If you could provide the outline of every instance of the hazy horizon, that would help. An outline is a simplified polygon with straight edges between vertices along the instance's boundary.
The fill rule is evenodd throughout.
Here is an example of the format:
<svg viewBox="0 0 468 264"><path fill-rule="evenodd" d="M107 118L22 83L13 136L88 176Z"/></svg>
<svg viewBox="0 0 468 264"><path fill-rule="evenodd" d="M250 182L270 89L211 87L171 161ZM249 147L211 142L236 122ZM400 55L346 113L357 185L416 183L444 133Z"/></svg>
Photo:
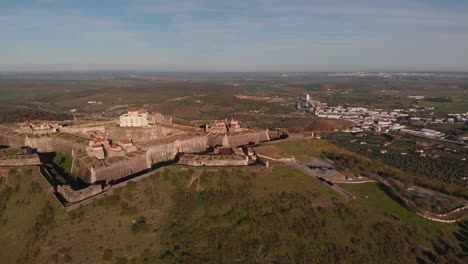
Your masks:
<svg viewBox="0 0 468 264"><path fill-rule="evenodd" d="M0 72L44 71L48 72L71 71L223 72L310 72L314 73L333 72L468 72L468 53L465 46L468 41L468 4L460 1L371 1L367 0L353 1L268 1L262 0L227 2L207 0L170 1L136 0L98 1L38 0L0 2L0 32L3 36L0 45Z"/></svg>

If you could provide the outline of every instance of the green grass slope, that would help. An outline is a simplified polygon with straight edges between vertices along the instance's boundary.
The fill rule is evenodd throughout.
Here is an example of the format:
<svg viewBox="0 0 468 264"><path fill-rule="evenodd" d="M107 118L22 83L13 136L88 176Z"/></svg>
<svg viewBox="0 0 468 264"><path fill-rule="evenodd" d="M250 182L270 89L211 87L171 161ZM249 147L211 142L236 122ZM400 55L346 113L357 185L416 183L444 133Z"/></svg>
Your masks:
<svg viewBox="0 0 468 264"><path fill-rule="evenodd" d="M336 201L340 197L322 183L289 167L275 164L272 170L261 168L214 168L198 169L176 166L171 166L158 170L151 176L140 181L115 190L106 197L69 213L53 205L52 200L39 176L32 172L17 172L15 177L21 186L13 190L5 200L5 185L1 190L1 203L5 205L1 215L0 245L0 263L20 262L27 263L399 263L463 263L466 259L466 225L443 225L420 218L391 199L376 184L364 184L343 186L358 198L352 203L327 208L313 207L317 203ZM192 175L199 176L199 184L195 181L190 185ZM44 186L36 191L32 191L33 186ZM17 237L17 244L7 245Z"/></svg>

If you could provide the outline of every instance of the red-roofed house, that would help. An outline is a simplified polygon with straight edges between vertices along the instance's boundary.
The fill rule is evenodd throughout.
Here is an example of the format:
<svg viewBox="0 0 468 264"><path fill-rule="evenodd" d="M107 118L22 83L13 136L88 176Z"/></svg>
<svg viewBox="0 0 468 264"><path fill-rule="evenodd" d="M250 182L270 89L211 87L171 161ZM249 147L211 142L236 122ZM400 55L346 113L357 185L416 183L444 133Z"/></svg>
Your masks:
<svg viewBox="0 0 468 264"><path fill-rule="evenodd" d="M222 121L220 121L216 120L211 123L212 124L206 125L206 131L212 133L225 134L227 133L227 129L226 124Z"/></svg>
<svg viewBox="0 0 468 264"><path fill-rule="evenodd" d="M126 153L130 153L136 151L137 151L137 147L133 144L132 140L128 139L122 139L116 142Z"/></svg>

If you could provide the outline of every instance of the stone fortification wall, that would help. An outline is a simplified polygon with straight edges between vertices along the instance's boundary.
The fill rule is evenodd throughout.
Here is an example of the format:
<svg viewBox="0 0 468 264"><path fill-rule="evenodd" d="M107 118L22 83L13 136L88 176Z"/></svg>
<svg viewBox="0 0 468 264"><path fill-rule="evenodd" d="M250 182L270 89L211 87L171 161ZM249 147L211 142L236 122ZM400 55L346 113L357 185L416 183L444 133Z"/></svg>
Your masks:
<svg viewBox="0 0 468 264"><path fill-rule="evenodd" d="M182 140L176 140L173 142L149 147L147 151L148 160L150 160L152 164L163 161L173 160L179 152L190 153L194 153L201 152L205 151L208 145L208 138L204 136L194 138Z"/></svg>
<svg viewBox="0 0 468 264"><path fill-rule="evenodd" d="M247 132L246 133L238 134L232 134L227 136L228 140L229 143L231 147L237 147L249 144L250 142L257 144L261 142L268 141L270 140L270 138L267 130L263 131ZM222 145L223 141L224 135L218 135L216 136L209 136L209 138L208 142L210 146L221 145Z"/></svg>
<svg viewBox="0 0 468 264"><path fill-rule="evenodd" d="M68 126L60 128L60 132L68 133L73 134L86 134L87 131L92 131L90 130L96 131L100 131L103 133L107 132L106 131L105 127L103 125L99 126L86 126L78 125L76 126Z"/></svg>
<svg viewBox="0 0 468 264"><path fill-rule="evenodd" d="M73 154L73 158L71 172L72 175L81 179L85 182L89 183L93 183L93 176L94 170L88 167L84 161L78 158L74 155Z"/></svg>
<svg viewBox="0 0 468 264"><path fill-rule="evenodd" d="M244 158L240 157L235 157L231 158L231 156L227 156L223 158L219 156L211 155L201 155L197 158L190 157L185 159L183 154L177 164L192 166L247 166L249 161L248 157L246 155Z"/></svg>
<svg viewBox="0 0 468 264"><path fill-rule="evenodd" d="M15 135L1 134L0 135L0 145L2 145L12 147L19 147L24 146L24 142L25 138L20 136Z"/></svg>
<svg viewBox="0 0 468 264"><path fill-rule="evenodd" d="M26 137L24 141L24 145L37 149L38 152L52 152L54 151L54 147L52 137L46 137L48 136L41 137L30 136Z"/></svg>
<svg viewBox="0 0 468 264"><path fill-rule="evenodd" d="M63 155L71 156L71 150L80 151L85 151L85 145L69 140L54 136L45 136L41 137L31 136L24 136L8 135L0 134L0 145L4 145L12 147L16 147L27 146L37 149L38 152L57 152Z"/></svg>
<svg viewBox="0 0 468 264"><path fill-rule="evenodd" d="M42 163L41 162L37 154L32 154L30 155L11 155L11 157L7 157L6 159L0 158L0 166L27 166L31 165L31 166L35 165L39 165Z"/></svg>
<svg viewBox="0 0 468 264"><path fill-rule="evenodd" d="M92 171L92 178L93 182L98 181L104 181L108 182L132 175L139 172L144 171L151 168L151 162L149 162L146 155L139 155L141 156L136 156L128 160L124 160L110 164L109 166L97 168Z"/></svg>
<svg viewBox="0 0 468 264"><path fill-rule="evenodd" d="M154 164L163 161L165 161L173 159L177 153L175 149L174 144L172 141L171 143L167 143L159 145L152 146L148 148L147 153L148 159Z"/></svg>
<svg viewBox="0 0 468 264"><path fill-rule="evenodd" d="M77 157L73 157L72 175L81 178L84 182L91 183L98 181L104 181L108 182L132 175L133 174L150 169L152 164L164 161L173 160L178 152L185 152L192 153L205 151L207 146L207 137L198 137L184 140L176 140L173 142L152 146L148 148L145 154L133 157L128 160L122 160L103 167L94 168L87 165L84 161Z"/></svg>
<svg viewBox="0 0 468 264"><path fill-rule="evenodd" d="M110 138L114 140L122 139L126 138L131 139L134 141L139 141L152 140L160 138L169 134L173 129L172 129L158 125L151 127L108 127L107 132Z"/></svg>
<svg viewBox="0 0 468 264"><path fill-rule="evenodd" d="M210 144L210 139L206 135L192 138L176 140L173 142L156 145L147 148L146 155L137 156L128 160L123 160L109 165L105 167L87 169L85 164L76 162L73 166L72 174L82 178L85 182L92 183L98 181L105 181L107 182L125 177L151 168L151 165L163 161L173 160L178 153L197 153L205 151ZM238 135L230 136L229 140L233 142L235 146L244 145L250 142L259 142L269 140L268 136L264 130L259 132L254 132ZM218 165L217 161L212 166L227 166L225 161L220 160ZM229 165L245 165L245 160L236 161ZM222 141L222 136L218 139Z"/></svg>
<svg viewBox="0 0 468 264"><path fill-rule="evenodd" d="M57 191L67 202L72 203L78 202L86 199L90 197L98 194L102 192L106 191L111 187L109 186L105 186L107 187L103 189L101 185L92 185L86 188L80 190L74 191L76 190L71 189L71 187L66 185L60 185L58 186L57 187Z"/></svg>
<svg viewBox="0 0 468 264"><path fill-rule="evenodd" d="M82 144L69 140L58 137L50 136L52 137L27 137L24 142L24 145L35 148L40 152L56 152L62 155L71 156L72 150L77 151L85 151L86 144Z"/></svg>
<svg viewBox="0 0 468 264"><path fill-rule="evenodd" d="M183 125L179 124L171 123L161 123L160 125L167 128L172 129L184 130L197 132L199 131L203 131L203 129L199 127Z"/></svg>

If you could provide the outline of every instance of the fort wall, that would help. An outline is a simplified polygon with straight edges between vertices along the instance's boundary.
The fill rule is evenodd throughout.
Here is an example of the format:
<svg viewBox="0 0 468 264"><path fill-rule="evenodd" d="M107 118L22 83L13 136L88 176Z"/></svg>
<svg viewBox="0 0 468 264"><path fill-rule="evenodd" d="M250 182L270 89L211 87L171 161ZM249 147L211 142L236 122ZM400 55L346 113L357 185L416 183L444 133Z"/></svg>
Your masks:
<svg viewBox="0 0 468 264"><path fill-rule="evenodd" d="M239 134L232 134L227 136L228 140L229 143L231 147L237 147L250 144L251 143L257 144L261 142L268 141L270 140L269 134L267 130L263 130L265 131L259 131L247 132ZM215 136L209 136L209 138L208 142L210 146L221 145L223 141L224 135L219 135Z"/></svg>
<svg viewBox="0 0 468 264"><path fill-rule="evenodd" d="M160 138L165 136L174 130L169 128L158 125L157 126L149 127L108 127L107 132L110 138L114 140L122 139L126 138L135 141L152 140Z"/></svg>
<svg viewBox="0 0 468 264"><path fill-rule="evenodd" d="M134 174L140 172L147 170L151 168L151 163L147 159L147 155L140 155L132 158L128 160L124 160L113 163L108 166L104 167L96 168L91 173L92 179L91 177L92 182L99 181L104 181L108 182L129 176Z"/></svg>
<svg viewBox="0 0 468 264"><path fill-rule="evenodd" d="M57 191L67 202L72 203L78 202L86 199L90 197L98 194L105 191L109 190L110 186L107 186L103 189L101 185L92 185L86 188L79 190L76 191L71 189L71 187L67 185L61 185L57 186Z"/></svg>
<svg viewBox="0 0 468 264"><path fill-rule="evenodd" d="M196 136L192 138L184 139L178 139L171 142L148 147L145 154L140 155L100 167L93 167L85 163L85 161L73 156L72 152L84 152L86 145L75 142L75 141L55 136L41 137L27 137L23 138L18 136L0 135L0 144L11 146L21 146L25 145L38 149L39 152L56 152L66 156L73 157L72 170L72 175L78 177L88 183L93 183L97 181L104 181L108 182L125 177L150 169L152 164L174 159L178 153L197 153L204 152L208 146L222 145L223 136ZM137 138L154 137L158 137L166 132L162 126L147 128L122 128L116 127L108 130L112 138L121 137ZM229 144L233 147L270 140L268 131L256 131L238 134L228 135Z"/></svg>
<svg viewBox="0 0 468 264"><path fill-rule="evenodd" d="M61 128L60 127L60 132L68 133L73 134L86 134L87 131L100 131L105 134L106 130L105 126L66 126Z"/></svg>
<svg viewBox="0 0 468 264"><path fill-rule="evenodd" d="M13 148L18 147L24 146L24 137L21 137L16 135L0 134L0 145L3 145L8 146Z"/></svg>
<svg viewBox="0 0 468 264"><path fill-rule="evenodd" d="M37 154L32 154L30 155L11 155L5 159L0 159L0 166L28 166L41 165L41 162Z"/></svg>
<svg viewBox="0 0 468 264"><path fill-rule="evenodd" d="M249 159L247 155L243 158L237 157L233 158L230 156L226 156L225 160L223 159L218 156L214 155L214 157L211 157L211 155L201 155L198 159L184 158L184 154L178 162L178 164L190 166L247 166L249 162Z"/></svg>
<svg viewBox="0 0 468 264"><path fill-rule="evenodd" d="M208 137L204 136L189 139L181 140L176 140L173 142L149 147L147 151L148 160L150 160L152 164L157 163L162 161L173 160L179 152L189 153L193 153L202 152L206 150L208 142Z"/></svg>
<svg viewBox="0 0 468 264"><path fill-rule="evenodd" d="M95 178L94 180L95 175L93 175L94 171L95 170L86 165L84 161L78 158L74 155L73 156L72 165L71 169L71 173L72 175L81 179L85 182L90 183L95 182Z"/></svg>
<svg viewBox="0 0 468 264"><path fill-rule="evenodd" d="M12 147L16 147L27 146L37 149L38 152L57 152L63 155L71 156L72 150L79 151L85 151L85 145L69 140L58 137L52 136L45 136L41 137L31 136L24 136L10 135L0 134L0 145L4 145Z"/></svg>
<svg viewBox="0 0 468 264"><path fill-rule="evenodd" d="M56 152L62 155L69 156L71 157L72 153L72 150L77 151L85 151L86 145L82 144L69 140L57 137L52 136L50 137L25 137L24 145L28 146L32 148L36 148L38 152Z"/></svg>

